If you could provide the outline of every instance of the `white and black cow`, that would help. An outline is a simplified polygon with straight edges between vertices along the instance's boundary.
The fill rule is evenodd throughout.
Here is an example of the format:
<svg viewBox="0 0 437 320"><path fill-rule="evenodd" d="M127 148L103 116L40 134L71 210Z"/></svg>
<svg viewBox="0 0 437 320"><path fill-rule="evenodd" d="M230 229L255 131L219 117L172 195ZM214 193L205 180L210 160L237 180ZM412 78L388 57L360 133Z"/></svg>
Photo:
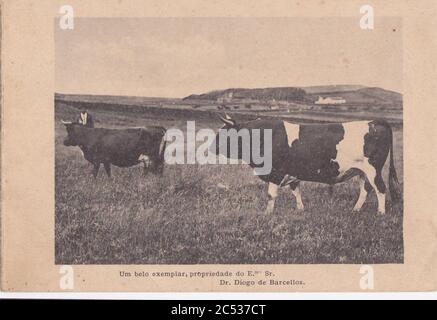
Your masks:
<svg viewBox="0 0 437 320"><path fill-rule="evenodd" d="M259 176L263 181L268 182L268 192L269 198L266 213L272 213L279 188L288 184L296 198L298 210L304 209L299 186L300 181L312 181L331 185L343 182L355 176L360 176L360 195L353 209L358 212L365 202L367 195L373 188L376 192L378 203L378 213L385 214L386 186L382 177L382 170L389 154L390 158L389 171L389 188L392 201L396 203L400 198L400 191L393 159L393 136L391 127L386 121L381 120L326 124L296 124L281 120L259 119L239 124L231 117L221 118L225 125L220 130L225 130L234 129L238 131L242 129L252 130L259 129L262 133L264 129L272 129L272 168L271 173ZM226 155L218 146L225 141L220 141L220 131L212 146L216 153L222 152L223 156L230 157L229 148ZM249 166L256 167L250 160ZM239 149L241 153L241 139Z"/></svg>

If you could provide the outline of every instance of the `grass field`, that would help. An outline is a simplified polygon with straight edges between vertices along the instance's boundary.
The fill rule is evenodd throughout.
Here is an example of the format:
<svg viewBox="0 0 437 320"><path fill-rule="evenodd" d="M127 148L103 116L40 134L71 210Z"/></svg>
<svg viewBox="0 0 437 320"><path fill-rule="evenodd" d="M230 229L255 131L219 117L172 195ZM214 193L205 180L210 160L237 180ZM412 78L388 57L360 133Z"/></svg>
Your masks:
<svg viewBox="0 0 437 320"><path fill-rule="evenodd" d="M57 264L252 264L393 263L403 263L403 209L401 204L389 208L385 216L376 216L376 197L374 193L370 194L361 212L356 214L351 211L358 196L358 183L354 180L335 186L331 197L328 186L315 183L302 183L303 201L307 208L302 212L295 211L295 199L288 188L283 188L278 199L274 215L266 216L264 212L267 202L267 186L256 177L248 166L242 165L217 166L213 165L166 165L163 177L142 176L142 169L138 167L122 169L113 166L113 178L107 178L102 169L95 181L90 172L92 167L82 156L78 147L66 147L61 143L67 134L59 119L76 119L78 111L69 105L56 103L56 202L55 255ZM167 117L150 119L147 115L131 115L106 111L91 111L97 120L97 126L112 127L142 126L158 123L168 128L173 127L184 128L187 119ZM395 164L401 184L403 179L402 128L397 128L394 133ZM220 124L217 120L201 120L196 122L197 127L219 128Z"/></svg>

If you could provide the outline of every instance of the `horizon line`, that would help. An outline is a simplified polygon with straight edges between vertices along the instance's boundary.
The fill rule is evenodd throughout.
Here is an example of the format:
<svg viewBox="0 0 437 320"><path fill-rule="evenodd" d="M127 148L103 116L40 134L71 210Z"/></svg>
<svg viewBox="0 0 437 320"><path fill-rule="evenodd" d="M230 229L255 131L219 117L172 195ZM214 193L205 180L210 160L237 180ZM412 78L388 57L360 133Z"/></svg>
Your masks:
<svg viewBox="0 0 437 320"><path fill-rule="evenodd" d="M316 87L324 87L347 86L359 86L365 88L378 88L387 91L389 91L403 95L402 92L396 91L397 90L386 89L382 87L376 86L369 86L358 84L337 84L333 85L320 85L298 86L282 86L260 87L230 87L223 89L215 89L208 91L200 93L191 93L187 95L182 97L168 96L159 96L137 95L115 94L104 94L82 93L68 93L55 91L54 94L71 95L79 95L83 96L87 95L92 96L100 96L133 97L144 98L167 99L183 99L189 96L194 95L199 95L211 93L219 91L224 91L234 89L247 89L251 90L258 89L286 88L298 88L302 89ZM313 94L318 93L314 92Z"/></svg>

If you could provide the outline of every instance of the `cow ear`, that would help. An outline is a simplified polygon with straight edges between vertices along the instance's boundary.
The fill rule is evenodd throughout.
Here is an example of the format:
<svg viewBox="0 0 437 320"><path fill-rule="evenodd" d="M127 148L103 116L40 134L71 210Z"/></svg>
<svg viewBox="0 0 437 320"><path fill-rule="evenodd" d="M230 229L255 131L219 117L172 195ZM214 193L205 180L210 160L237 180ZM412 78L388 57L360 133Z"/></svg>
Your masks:
<svg viewBox="0 0 437 320"><path fill-rule="evenodd" d="M225 117L221 117L221 116L219 117L221 121L227 125L234 126L236 124L235 120L232 119L229 115L225 114Z"/></svg>

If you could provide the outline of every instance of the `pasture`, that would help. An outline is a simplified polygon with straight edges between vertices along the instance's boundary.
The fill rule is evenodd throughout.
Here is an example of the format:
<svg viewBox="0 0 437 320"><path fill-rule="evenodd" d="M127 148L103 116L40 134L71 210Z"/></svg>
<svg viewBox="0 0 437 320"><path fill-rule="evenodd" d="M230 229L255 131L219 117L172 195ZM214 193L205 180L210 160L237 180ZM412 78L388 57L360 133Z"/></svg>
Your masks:
<svg viewBox="0 0 437 320"><path fill-rule="evenodd" d="M108 179L102 168L96 181L91 174L91 164L84 160L78 147L66 147L61 143L67 134L59 119L74 120L79 111L65 103L57 102L55 108L55 172L56 185L55 232L55 259L57 264L318 264L403 263L403 204L389 207L385 216L376 216L376 196L372 192L360 213L353 213L352 209L358 196L358 183L354 180L334 186L332 196L328 186L315 183L302 183L302 194L306 210L297 212L295 200L289 188L282 188L276 204L275 214L267 216L264 212L267 202L267 186L245 165L166 165L162 177L150 175L143 177L141 166L124 169L113 167L113 177ZM186 119L164 115L160 118L155 116L89 109L97 121L96 127L122 127L158 124L168 128L175 127L183 129L187 120L196 120L197 129L204 127L220 128L219 119ZM402 126L394 131L395 163L401 185L403 185L403 161Z"/></svg>

